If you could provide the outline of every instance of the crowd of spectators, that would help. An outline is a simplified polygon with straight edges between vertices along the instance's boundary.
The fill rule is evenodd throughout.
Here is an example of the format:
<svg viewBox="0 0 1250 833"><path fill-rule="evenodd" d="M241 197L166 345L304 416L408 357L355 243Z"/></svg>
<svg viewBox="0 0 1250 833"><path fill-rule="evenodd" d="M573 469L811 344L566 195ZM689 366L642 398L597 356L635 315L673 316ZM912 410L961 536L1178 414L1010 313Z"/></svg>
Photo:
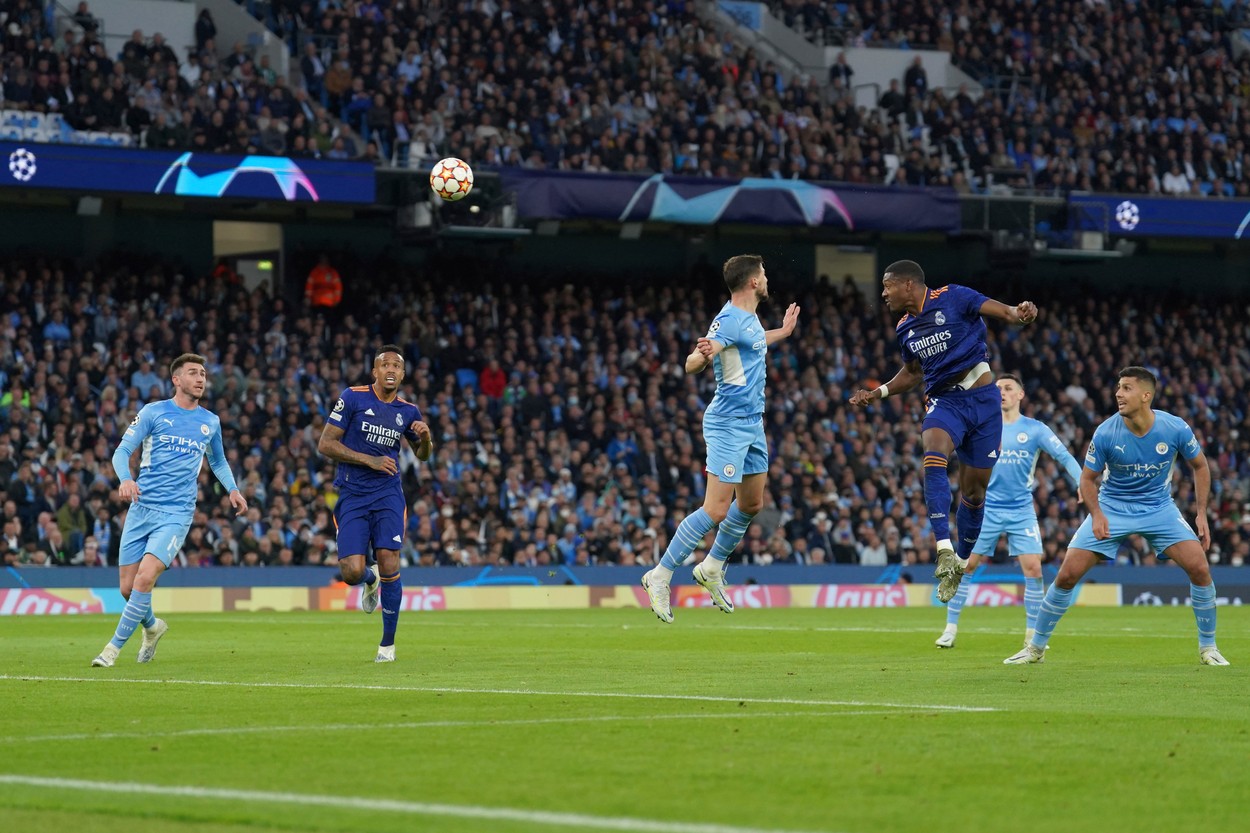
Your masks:
<svg viewBox="0 0 1250 833"><path fill-rule="evenodd" d="M840 31L848 43L895 48L937 47L984 87L985 95L931 85L922 67L913 66L870 107L855 105L851 67L840 62L827 78L788 76L696 17L694 0L491 0L393 5L366 0L324 3L301 0L264 4L260 14L291 46L290 78L281 76L241 45L219 51L211 13L202 12L194 33L175 33L177 43L195 37L196 48L183 66L161 35L136 32L119 55L106 55L94 29L82 23L56 38L33 0L4 0L4 99L6 106L59 110L75 127L129 130L151 147L347 158L421 167L446 154L482 165L602 172L666 172L719 177L765 176L861 183L893 182L971 190L996 186L1059 194L1084 191L1250 197L1249 117L1242 103L1250 89L1250 56L1235 57L1229 32L1247 20L1248 0L1223 0L1207 6L1158 0L1116 4L1096 0L915 2L775 0L781 18L811 31ZM74 19L92 19L85 2Z"/></svg>
<svg viewBox="0 0 1250 833"><path fill-rule="evenodd" d="M432 263L418 275L395 265L359 264L339 254L330 259L349 289L331 324L296 294L289 300L242 288L227 268L203 278L129 260L85 266L51 259L7 262L0 271L0 553L9 565L114 564L127 507L118 501L109 457L141 404L171 395L167 363L185 350L207 355L211 389L205 405L221 415L228 460L252 508L238 520L206 467L194 525L176 561L180 566L334 564L333 465L315 451L327 415L344 387L367 382L372 353L384 341L402 344L409 364L401 395L418 404L434 431L434 457L424 465L405 449L400 464L411 509L402 555L412 565L652 564L661 554L679 519L701 503L704 481L700 416L714 385L712 374L684 375L682 361L723 300L724 286L706 260L688 276L594 282L566 275L518 273L501 264ZM736 557L755 563L921 564L931 557L918 442L923 397L903 396L862 412L846 404L851 390L891 376L898 363L889 317L869 286L867 297L852 281L799 284L775 269L773 294L804 308L797 334L770 351L767 426L772 458L767 502ZM1078 458L1099 420L1113 413L1113 373L1124 364L1147 364L1161 375L1158 403L1192 422L1213 467L1213 561L1242 565L1250 555L1250 436L1243 431L1250 400L1250 332L1239 308L1207 298L1127 298L1101 293L1029 288L1043 315L1028 331L991 328L993 363L1026 379L1025 412L1046 421ZM1050 458L1042 459L1036 495L1047 560L1055 561L1081 516L1072 487ZM1120 552L1125 561L1154 562L1142 541L1133 541ZM1174 481L1182 506L1193 506L1190 480ZM781 314L766 304L763 319Z"/></svg>

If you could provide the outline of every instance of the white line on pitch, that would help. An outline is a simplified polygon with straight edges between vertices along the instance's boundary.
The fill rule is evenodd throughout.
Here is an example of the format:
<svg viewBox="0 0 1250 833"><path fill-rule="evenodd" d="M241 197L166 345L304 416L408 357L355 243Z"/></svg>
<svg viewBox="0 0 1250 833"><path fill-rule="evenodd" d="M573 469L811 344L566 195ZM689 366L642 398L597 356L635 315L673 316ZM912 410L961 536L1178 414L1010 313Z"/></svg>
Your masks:
<svg viewBox="0 0 1250 833"><path fill-rule="evenodd" d="M684 701L839 707L881 708L917 711L981 712L1000 711L992 707L843 700L737 697L708 695L507 689L337 683L316 684L312 683L250 682L231 680L135 679L106 676L86 677L65 677L3 674L0 680L43 682L104 683L167 685L181 685L221 687L339 690L398 691L437 693L554 697L639 699L643 700Z"/></svg>
<svg viewBox="0 0 1250 833"><path fill-rule="evenodd" d="M652 627L653 623L631 625L627 623L470 621L435 618L432 614L423 614L406 620L411 627L446 627L461 630L472 627L486 629L625 630L640 630ZM932 626L900 627L708 624L683 622L680 629L706 629L711 630L812 633L927 634L934 630ZM220 613L206 614L179 614L179 620L235 625L281 625L368 626L372 623L363 619L300 615L294 612L290 618L254 615L243 618L222 617ZM1104 638L1193 639L1192 635L1180 632L1151 632L1135 627L1119 627L1094 631L1060 630L1060 637L1089 638ZM1018 636L1023 629L961 626L960 633L993 636ZM849 607L835 610L854 610Z"/></svg>
<svg viewBox="0 0 1250 833"><path fill-rule="evenodd" d="M597 816L586 814L474 805L463 805L371 798L189 786L170 786L140 783L95 781L32 776L0 773L0 783L29 787L139 795L310 806L366 811L370 813L381 811L413 815L510 822L602 830L627 831L631 833L794 833L798 832L705 823L675 822L626 817Z"/></svg>
<svg viewBox="0 0 1250 833"><path fill-rule="evenodd" d="M423 729L428 728L484 728L557 724L623 722L669 720L688 720L691 714L646 714L523 719L456 720L357 724L326 724L207 728L166 731L150 731L79 733L53 735L0 737L0 744L141 738L182 737L299 732L316 732ZM912 712L879 709L875 710L855 710L745 713L737 712L706 716L715 719L771 719L889 715L908 714ZM917 710L916 714L932 713L931 711Z"/></svg>

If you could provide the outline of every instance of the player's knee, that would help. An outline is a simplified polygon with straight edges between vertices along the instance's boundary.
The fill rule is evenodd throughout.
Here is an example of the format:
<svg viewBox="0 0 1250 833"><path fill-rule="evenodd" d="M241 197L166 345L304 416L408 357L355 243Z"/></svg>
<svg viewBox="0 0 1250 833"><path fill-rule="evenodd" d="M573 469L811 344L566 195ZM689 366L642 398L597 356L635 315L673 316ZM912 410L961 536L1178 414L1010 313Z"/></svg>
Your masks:
<svg viewBox="0 0 1250 833"><path fill-rule="evenodd" d="M349 585L356 585L362 582L364 571L363 567L357 568L352 565L340 562L339 566L341 579L345 583Z"/></svg>
<svg viewBox="0 0 1250 833"><path fill-rule="evenodd" d="M756 500L749 499L745 501L741 499L738 500L738 508L742 513L753 516L758 514L763 509L763 498Z"/></svg>
<svg viewBox="0 0 1250 833"><path fill-rule="evenodd" d="M1069 591L1075 588L1079 580L1078 576L1066 574L1062 570L1056 577L1054 584L1064 591Z"/></svg>
<svg viewBox="0 0 1250 833"><path fill-rule="evenodd" d="M1208 563L1204 559L1193 564L1186 571L1192 584L1199 586L1205 586L1211 583L1211 575Z"/></svg>
<svg viewBox="0 0 1250 833"><path fill-rule="evenodd" d="M716 525L724 521L728 513L728 505L719 505L712 506L704 505L704 511Z"/></svg>

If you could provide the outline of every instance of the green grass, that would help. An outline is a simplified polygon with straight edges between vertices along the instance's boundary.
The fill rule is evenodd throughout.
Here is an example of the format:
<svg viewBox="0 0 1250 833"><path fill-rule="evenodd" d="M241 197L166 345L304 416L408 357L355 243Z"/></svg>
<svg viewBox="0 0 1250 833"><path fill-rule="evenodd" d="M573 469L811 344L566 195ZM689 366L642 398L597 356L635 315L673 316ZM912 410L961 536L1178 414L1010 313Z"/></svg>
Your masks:
<svg viewBox="0 0 1250 833"><path fill-rule="evenodd" d="M1250 610L1220 609L1221 646L1233 668L1200 667L1192 614L1184 608L1073 609L1061 624L1045 664L1025 668L1000 664L1020 644L1020 609L968 609L955 650L933 648L943 618L940 610L742 610L731 618L712 610L682 610L671 627L638 610L404 614L395 665L371 663L380 617L332 613L176 615L152 665L136 665L137 636L112 670L87 667L114 628L115 617L16 617L0 622L0 774L228 791L194 796L103 791L86 784L35 785L0 782L0 831L216 833L223 831L518 831L606 829L681 832L733 828L871 833L886 831L1156 831L1199 825L1203 831L1244 831L1250 754ZM237 790L312 796L326 804L238 796ZM375 798L396 802L387 809L366 809ZM516 812L492 819L482 808Z"/></svg>

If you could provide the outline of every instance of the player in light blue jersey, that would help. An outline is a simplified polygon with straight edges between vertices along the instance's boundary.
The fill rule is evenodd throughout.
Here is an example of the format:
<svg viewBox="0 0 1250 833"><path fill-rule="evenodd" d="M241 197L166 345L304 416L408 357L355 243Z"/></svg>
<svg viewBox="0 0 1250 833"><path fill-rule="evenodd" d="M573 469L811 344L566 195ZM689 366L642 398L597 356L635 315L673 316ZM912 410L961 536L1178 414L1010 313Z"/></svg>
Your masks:
<svg viewBox="0 0 1250 833"><path fill-rule="evenodd" d="M202 461L207 457L213 473L229 494L229 500L238 515L247 511L247 502L238 489L224 454L219 418L199 405L206 388L206 358L193 354L182 354L171 363L170 372L175 394L171 399L151 403L143 407L128 428L111 460L119 481L118 497L130 503L120 542L119 575L120 592L127 600L114 636L91 664L98 667L112 667L121 649L139 625L143 625L143 638L137 661L145 664L153 658L159 641L168 629L164 621L153 616L151 596L156 582L181 547L192 522ZM131 455L141 448L139 481L130 476Z"/></svg>
<svg viewBox="0 0 1250 833"><path fill-rule="evenodd" d="M891 264L884 273L882 298L892 313L904 313L895 328L904 365L892 379L872 391L857 389L849 402L861 408L924 383L927 407L922 430L925 499L937 549L937 595L941 602L949 602L954 596L983 523L985 494L1001 442L1001 399L988 364L985 317L1024 326L1036 319L1037 306L1027 301L1011 307L955 283L929 290L920 265L905 259ZM949 516L951 499L947 469L950 456L958 451L961 464L959 471L958 553L950 541Z"/></svg>
<svg viewBox="0 0 1250 833"><path fill-rule="evenodd" d="M983 558L992 555L1001 536L1008 536L1009 556L1016 559L1025 578L1026 642L1032 637L1044 590L1042 575L1042 542L1033 499L1033 489L1036 484L1035 471L1043 450L1062 466L1073 484L1079 488L1081 467L1050 428L1040 421L1021 415L1020 407L1025 395L1021 379L1013 374L1002 374L997 381L1002 400L1001 409L1003 424L1000 449L986 492L984 522L965 569L965 576L971 576ZM935 643L939 648L954 647L961 612L969 594L971 582L964 579L947 607L947 626Z"/></svg>
<svg viewBox="0 0 1250 833"><path fill-rule="evenodd" d="M766 331L756 313L759 303L768 298L768 282L762 257L755 255L737 255L724 262L723 277L732 296L716 316L707 333L685 360L685 372L693 375L713 366L717 386L713 401L705 410L703 427L707 454L707 486L703 506L683 519L659 564L642 576L641 582L649 597L651 609L662 622L671 623L670 584L674 572L713 528L720 526L708 556L694 568L694 580L708 591L715 606L730 614L734 608L725 586L725 562L743 537L752 518L761 510L768 466L768 448L763 429L767 348L794 333L800 310L797 304L789 305L780 328Z"/></svg>
<svg viewBox="0 0 1250 833"><path fill-rule="evenodd" d="M1142 535L1162 557L1171 559L1188 574L1193 611L1197 622L1200 663L1224 667L1230 664L1216 648L1216 593L1205 554L1211 542L1207 515L1211 470L1191 427L1175 415L1150 408L1158 385L1155 377L1147 368L1133 366L1120 371L1116 394L1118 416L1107 419L1096 429L1086 456L1080 483L1081 494L1090 513L1074 535L1057 576L1043 599L1035 633L1022 650L1003 661L1007 664L1042 663L1049 638L1072 601L1074 587L1101 559L1114 560L1121 542L1130 535ZM1194 476L1196 533L1173 501L1170 486L1178 453L1187 460Z"/></svg>

